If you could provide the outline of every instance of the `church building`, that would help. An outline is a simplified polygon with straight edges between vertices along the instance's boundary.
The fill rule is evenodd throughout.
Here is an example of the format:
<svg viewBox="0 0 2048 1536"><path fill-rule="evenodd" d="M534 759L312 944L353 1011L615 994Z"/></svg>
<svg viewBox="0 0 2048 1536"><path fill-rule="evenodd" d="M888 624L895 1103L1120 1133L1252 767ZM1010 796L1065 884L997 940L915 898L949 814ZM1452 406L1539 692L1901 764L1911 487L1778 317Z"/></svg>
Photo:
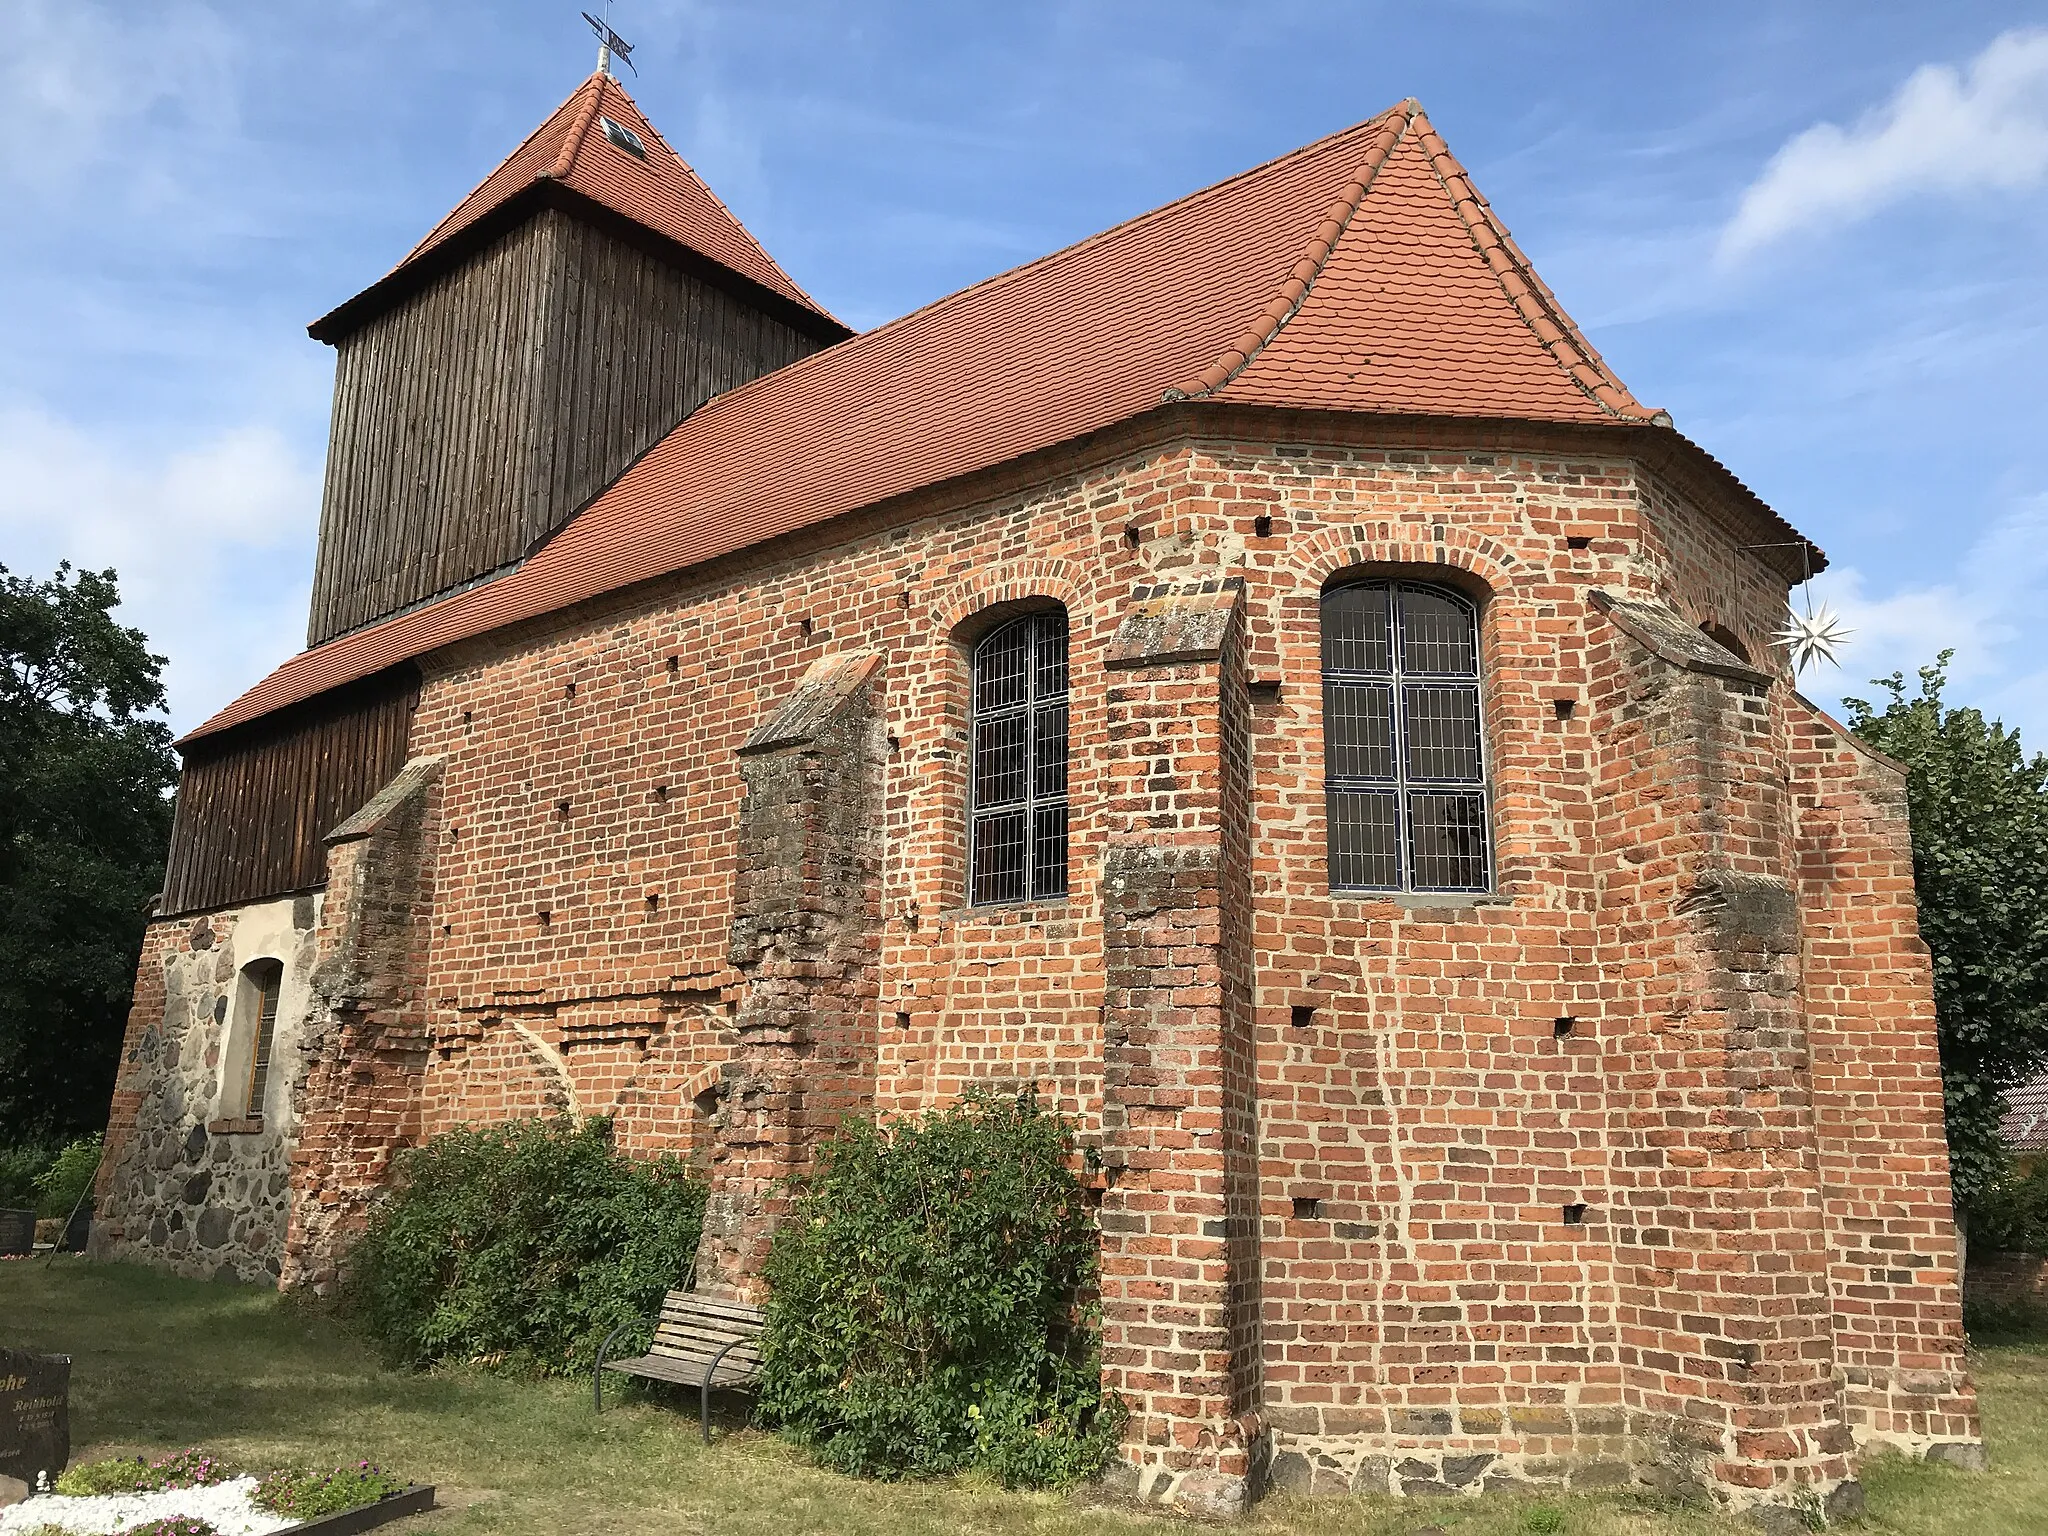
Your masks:
<svg viewBox="0 0 2048 1536"><path fill-rule="evenodd" d="M1584 339L1415 101L859 335L793 281L600 70L392 270L310 327L336 354L334 405L306 647L188 736L165 888L148 924L99 1193L94 1251L193 1274L326 1288L398 1151L454 1126L563 1112L611 1117L624 1149L693 1158L713 1186L695 1285L753 1296L780 1181L847 1115L906 1116L986 1086L1038 1090L1099 1154L1105 1380L1132 1408L1119 1483L1153 1503L1227 1515L1264 1487L1415 1494L1626 1485L1705 1490L1726 1507L1853 1508L1857 1459L1872 1449L1982 1464L1963 1343L1928 956L1918 934L1902 772L1801 696L1772 638L1818 552L1665 413L1642 404Z"/></svg>

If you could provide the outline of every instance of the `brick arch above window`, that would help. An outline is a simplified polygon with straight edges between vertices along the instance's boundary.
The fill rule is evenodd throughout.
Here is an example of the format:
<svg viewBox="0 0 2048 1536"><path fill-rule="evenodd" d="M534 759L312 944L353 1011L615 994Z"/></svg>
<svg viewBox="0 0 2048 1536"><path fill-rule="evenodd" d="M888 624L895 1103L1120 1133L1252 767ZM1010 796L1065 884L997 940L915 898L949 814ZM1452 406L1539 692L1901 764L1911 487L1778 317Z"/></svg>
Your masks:
<svg viewBox="0 0 2048 1536"><path fill-rule="evenodd" d="M1397 567L1455 572L1496 594L1529 568L1498 540L1451 523L1432 525L1392 523L1381 521L1325 527L1292 544L1285 563L1304 591L1317 595L1349 571ZM1443 528L1443 538L1434 534L1437 527Z"/></svg>
<svg viewBox="0 0 2048 1536"><path fill-rule="evenodd" d="M1065 608L1071 621L1083 595L1066 561L1048 560L997 565L936 589L931 596L932 625L928 638L935 643L972 643L984 629L978 619L1008 617L993 610L1025 611L1030 606Z"/></svg>
<svg viewBox="0 0 2048 1536"><path fill-rule="evenodd" d="M1250 671L1278 675L1287 653L1305 638L1312 650L1321 591L1343 578L1376 574L1423 580L1448 578L1484 607L1523 574L1538 574L1495 539L1446 524L1444 539L1434 538L1434 525L1410 525L1380 521L1324 527L1291 543L1276 567L1248 570L1247 640Z"/></svg>

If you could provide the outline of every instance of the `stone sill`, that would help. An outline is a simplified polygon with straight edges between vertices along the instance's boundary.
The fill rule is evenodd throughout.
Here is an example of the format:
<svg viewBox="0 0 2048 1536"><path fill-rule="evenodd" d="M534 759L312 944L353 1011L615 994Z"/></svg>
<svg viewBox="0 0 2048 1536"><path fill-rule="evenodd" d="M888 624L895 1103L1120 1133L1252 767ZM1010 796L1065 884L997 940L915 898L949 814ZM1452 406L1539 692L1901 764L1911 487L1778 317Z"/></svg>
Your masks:
<svg viewBox="0 0 2048 1536"><path fill-rule="evenodd" d="M265 1129L262 1116L245 1116L230 1118L218 1118L208 1122L206 1128L209 1134L220 1135L246 1135L259 1134Z"/></svg>
<svg viewBox="0 0 2048 1536"><path fill-rule="evenodd" d="M1083 916L1086 908L1067 897L1027 899L1009 902L953 906L938 913L938 922L943 926L977 923L1007 924L1059 921Z"/></svg>
<svg viewBox="0 0 2048 1536"><path fill-rule="evenodd" d="M1499 892L1473 893L1442 892L1330 890L1328 894L1332 900L1365 904L1382 903L1394 906L1414 915L1422 916L1435 912L1459 912L1482 908L1513 906L1515 897Z"/></svg>

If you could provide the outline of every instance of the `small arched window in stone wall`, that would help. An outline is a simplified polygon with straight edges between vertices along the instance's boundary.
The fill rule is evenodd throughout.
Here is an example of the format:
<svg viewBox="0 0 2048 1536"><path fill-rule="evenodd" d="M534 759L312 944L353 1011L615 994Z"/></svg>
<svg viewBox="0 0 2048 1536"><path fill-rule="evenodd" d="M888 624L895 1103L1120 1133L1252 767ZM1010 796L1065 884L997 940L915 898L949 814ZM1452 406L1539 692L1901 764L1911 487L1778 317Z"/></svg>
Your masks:
<svg viewBox="0 0 2048 1536"><path fill-rule="evenodd" d="M1464 595L1444 587L1396 581L1359 581L1332 587L1323 594L1321 627L1329 881L1335 891L1485 892L1492 887L1492 867L1480 693L1477 609Z"/></svg>
<svg viewBox="0 0 2048 1536"><path fill-rule="evenodd" d="M239 976L228 1044L223 1059L221 1113L228 1118L262 1117L271 1064L282 979L282 964L274 959L258 959L244 967Z"/></svg>
<svg viewBox="0 0 2048 1536"><path fill-rule="evenodd" d="M1031 613L998 626L975 646L973 655L970 902L982 904L1062 896L1067 891L1068 785L1068 627L1064 609Z"/></svg>

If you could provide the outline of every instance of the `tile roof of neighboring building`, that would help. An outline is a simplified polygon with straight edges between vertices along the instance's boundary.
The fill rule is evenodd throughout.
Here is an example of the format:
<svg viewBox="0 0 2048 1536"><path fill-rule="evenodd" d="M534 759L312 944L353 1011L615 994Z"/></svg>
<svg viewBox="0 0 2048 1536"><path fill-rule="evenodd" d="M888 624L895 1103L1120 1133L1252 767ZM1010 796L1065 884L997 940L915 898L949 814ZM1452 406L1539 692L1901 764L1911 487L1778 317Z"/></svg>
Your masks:
<svg viewBox="0 0 2048 1536"><path fill-rule="evenodd" d="M2000 1123L2000 1136L2007 1149L2013 1152L2036 1152L2048 1150L2048 1072L2006 1093L2005 1112Z"/></svg>
<svg viewBox="0 0 2048 1536"><path fill-rule="evenodd" d="M1639 427L1713 464L1669 428L1669 418L1640 405L1582 338L1489 211L1412 100L1375 118L754 380L698 408L526 562L500 578L337 638L290 660L191 735L214 733L411 657L1126 421L1174 399L1209 399L1290 407Z"/></svg>
<svg viewBox="0 0 2048 1536"><path fill-rule="evenodd" d="M554 183L708 259L822 321L835 339L847 329L810 297L778 265L681 157L664 141L616 79L601 71L587 80L382 279L310 327L317 339L334 340L414 289L412 279L437 273L432 256L540 183ZM645 157L612 139L601 126L606 119L638 137Z"/></svg>

